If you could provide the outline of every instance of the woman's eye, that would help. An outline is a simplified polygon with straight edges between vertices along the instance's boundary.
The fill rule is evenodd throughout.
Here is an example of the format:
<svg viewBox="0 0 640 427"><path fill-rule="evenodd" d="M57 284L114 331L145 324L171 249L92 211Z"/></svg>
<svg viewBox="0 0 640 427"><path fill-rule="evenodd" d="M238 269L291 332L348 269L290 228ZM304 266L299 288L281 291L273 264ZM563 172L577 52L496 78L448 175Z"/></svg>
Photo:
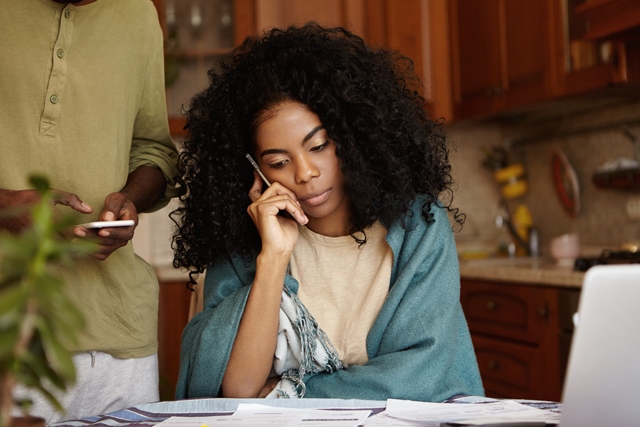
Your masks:
<svg viewBox="0 0 640 427"><path fill-rule="evenodd" d="M326 141L319 145L317 145L311 148L311 151L320 151L327 147L329 143L329 141Z"/></svg>
<svg viewBox="0 0 640 427"><path fill-rule="evenodd" d="M287 161L286 160L282 160L282 161L271 163L269 164L269 168L276 169L282 168L282 167L286 165Z"/></svg>

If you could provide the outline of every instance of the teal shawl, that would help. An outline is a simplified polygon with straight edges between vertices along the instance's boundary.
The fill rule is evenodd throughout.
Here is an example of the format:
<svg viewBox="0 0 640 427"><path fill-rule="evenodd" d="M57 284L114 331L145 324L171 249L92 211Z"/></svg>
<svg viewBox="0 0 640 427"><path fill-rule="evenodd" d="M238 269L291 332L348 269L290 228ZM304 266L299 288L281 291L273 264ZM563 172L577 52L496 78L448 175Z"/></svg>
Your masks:
<svg viewBox="0 0 640 427"><path fill-rule="evenodd" d="M386 239L394 254L389 293L367 337L368 362L332 372L308 372L303 379L306 390L304 397L385 400L389 398L439 402L456 395L483 395L483 389L466 321L459 301L460 283L458 259L451 226L444 208L432 207L435 223L427 224L421 213L422 200L418 199L406 219L389 224ZM193 318L183 332L179 378L176 390L176 399L219 396L221 384L255 271L255 259L251 263L236 257L209 267L206 273L204 295L204 310ZM297 292L298 282L287 274L284 285L293 292Z"/></svg>

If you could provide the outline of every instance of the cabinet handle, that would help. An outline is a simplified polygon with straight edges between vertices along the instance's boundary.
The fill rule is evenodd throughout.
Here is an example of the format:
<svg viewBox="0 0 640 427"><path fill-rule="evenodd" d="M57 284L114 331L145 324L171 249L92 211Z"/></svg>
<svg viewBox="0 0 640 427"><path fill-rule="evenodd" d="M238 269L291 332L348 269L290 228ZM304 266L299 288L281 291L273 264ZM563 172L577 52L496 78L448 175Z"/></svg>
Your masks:
<svg viewBox="0 0 640 427"><path fill-rule="evenodd" d="M495 310L498 306L498 304L493 301L488 301L486 304L487 311L488 310Z"/></svg>
<svg viewBox="0 0 640 427"><path fill-rule="evenodd" d="M492 360L488 362L488 365L489 369L494 370L496 370L500 368L500 364L498 361Z"/></svg>
<svg viewBox="0 0 640 427"><path fill-rule="evenodd" d="M541 317L546 317L548 314L548 310L546 306L545 306L538 308L538 313L540 316Z"/></svg>

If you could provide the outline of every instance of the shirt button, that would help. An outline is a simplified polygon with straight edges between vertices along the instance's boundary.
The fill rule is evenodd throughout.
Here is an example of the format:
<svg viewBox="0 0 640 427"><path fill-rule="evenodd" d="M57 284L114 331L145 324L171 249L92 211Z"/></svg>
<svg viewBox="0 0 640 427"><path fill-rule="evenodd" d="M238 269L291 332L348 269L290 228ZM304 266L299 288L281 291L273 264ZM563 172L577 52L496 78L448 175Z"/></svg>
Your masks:
<svg viewBox="0 0 640 427"><path fill-rule="evenodd" d="M59 48L56 53L59 58L62 58L64 55L64 50L60 48Z"/></svg>
<svg viewBox="0 0 640 427"><path fill-rule="evenodd" d="M51 95L50 100L50 102L54 104L58 103L59 99L59 97L58 96L54 94L55 95Z"/></svg>
<svg viewBox="0 0 640 427"><path fill-rule="evenodd" d="M70 12L69 8L68 10L67 8L64 12L64 14L65 18L69 18L71 13Z"/></svg>

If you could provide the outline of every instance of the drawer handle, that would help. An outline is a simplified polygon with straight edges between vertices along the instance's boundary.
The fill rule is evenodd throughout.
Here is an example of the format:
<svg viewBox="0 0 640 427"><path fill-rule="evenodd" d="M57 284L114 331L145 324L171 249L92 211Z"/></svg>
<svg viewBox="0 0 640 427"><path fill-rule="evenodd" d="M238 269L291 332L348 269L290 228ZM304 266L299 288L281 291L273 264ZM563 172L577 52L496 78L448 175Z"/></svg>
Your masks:
<svg viewBox="0 0 640 427"><path fill-rule="evenodd" d="M488 301L486 304L487 311L488 310L495 310L498 306L498 304L493 301Z"/></svg>
<svg viewBox="0 0 640 427"><path fill-rule="evenodd" d="M496 370L500 368L500 364L498 361L492 360L488 362L488 365L489 369L494 370Z"/></svg>

